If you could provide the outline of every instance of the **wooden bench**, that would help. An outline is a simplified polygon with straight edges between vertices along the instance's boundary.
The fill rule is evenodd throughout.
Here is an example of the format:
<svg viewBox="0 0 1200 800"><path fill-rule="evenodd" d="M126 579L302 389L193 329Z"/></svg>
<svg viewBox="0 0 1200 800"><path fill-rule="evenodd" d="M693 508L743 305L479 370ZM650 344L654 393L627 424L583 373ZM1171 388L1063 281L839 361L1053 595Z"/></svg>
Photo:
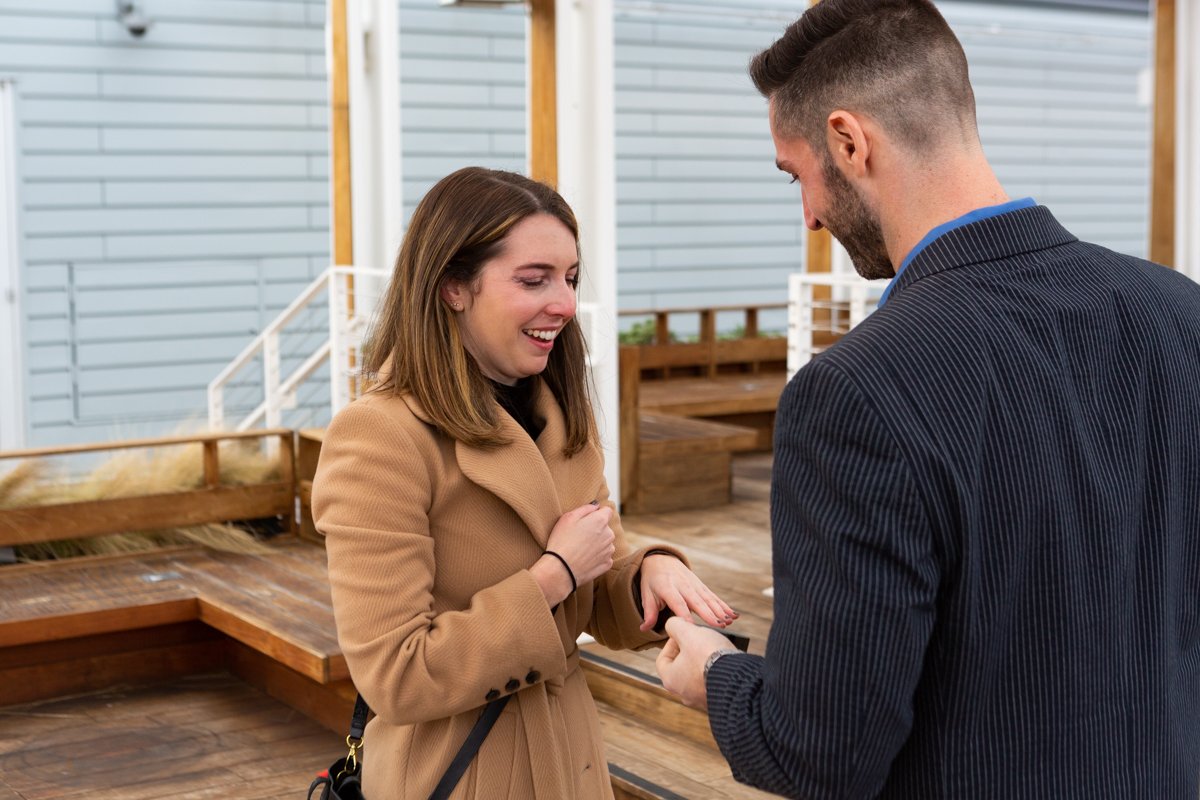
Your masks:
<svg viewBox="0 0 1200 800"><path fill-rule="evenodd" d="M654 342L621 346L619 356L622 508L629 513L659 512L710 506L730 502L730 457L737 452L771 449L775 410L786 379L787 342L785 337L758 337L760 311L787 308L785 304L724 307L621 312L623 316L653 316ZM672 341L669 318L673 315L699 315L699 334L696 341ZM741 313L743 336L726 339L717 336L716 323L719 313Z"/></svg>
<svg viewBox="0 0 1200 800"><path fill-rule="evenodd" d="M0 706L103 688L115 682L157 680L225 668L326 725L342 727L355 694L335 634L323 548L283 535L258 554L229 554L198 547L178 547L117 556L85 557L0 567ZM202 445L204 487L161 494L0 510L0 546L208 523L278 516L291 530L296 500L292 430L273 430L131 441L71 448L48 448L0 454L5 459L42 457L120 449ZM279 465L277 478L251 485L223 485L220 480L219 442L267 437L278 440Z"/></svg>

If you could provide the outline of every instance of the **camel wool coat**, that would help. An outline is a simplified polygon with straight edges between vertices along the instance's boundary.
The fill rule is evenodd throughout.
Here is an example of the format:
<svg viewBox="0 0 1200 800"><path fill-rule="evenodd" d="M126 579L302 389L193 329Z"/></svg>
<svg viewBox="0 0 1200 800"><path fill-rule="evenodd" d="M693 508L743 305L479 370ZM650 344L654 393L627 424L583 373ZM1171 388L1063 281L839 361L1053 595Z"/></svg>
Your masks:
<svg viewBox="0 0 1200 800"><path fill-rule="evenodd" d="M581 672L576 639L584 630L613 649L643 648L663 641L662 634L642 633L633 584L646 550L630 551L615 514L612 523L618 546L612 571L572 593L553 613L528 568L540 557L555 523L564 512L595 500L611 506L600 451L593 446L568 459L562 454L565 432L562 413L548 388L538 379L537 410L547 423L536 442L506 413L498 410L508 444L489 450L472 447L438 432L414 398L370 393L340 411L326 431L313 488L313 512L317 528L326 536L330 581L339 640L356 686L376 714L364 736L363 789L368 800L427 800L489 699L508 694L511 698L451 797L456 799L583 800L613 797L597 712Z"/></svg>

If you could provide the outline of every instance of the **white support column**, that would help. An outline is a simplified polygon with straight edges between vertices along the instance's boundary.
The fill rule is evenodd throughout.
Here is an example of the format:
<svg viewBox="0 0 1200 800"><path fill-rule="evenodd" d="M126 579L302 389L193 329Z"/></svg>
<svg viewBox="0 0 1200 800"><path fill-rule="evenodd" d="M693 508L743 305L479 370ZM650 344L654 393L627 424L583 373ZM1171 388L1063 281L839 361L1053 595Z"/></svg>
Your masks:
<svg viewBox="0 0 1200 800"><path fill-rule="evenodd" d="M402 234L402 190L398 3L394 0L347 0L347 43L350 99L351 179L354 263L369 268L391 269ZM382 292L383 281L375 275L356 276L355 302L357 314L369 316Z"/></svg>
<svg viewBox="0 0 1200 800"><path fill-rule="evenodd" d="M1200 281L1200 52L1200 8L1194 2L1181 2L1175 5L1176 23L1176 67L1175 71L1176 99L1175 266L1194 280Z"/></svg>
<svg viewBox="0 0 1200 800"><path fill-rule="evenodd" d="M556 0L556 35L559 191L573 208L580 222L583 275L580 302L592 304L596 316L589 328L596 334L589 342L595 388L596 415L606 460L605 475L614 499L620 497L619 474L619 412L617 343L615 138L613 9L612 0Z"/></svg>
<svg viewBox="0 0 1200 800"><path fill-rule="evenodd" d="M19 449L25 446L26 399L24 392L23 342L21 321L20 260L18 244L18 208L16 162L15 88L11 81L0 80L0 449Z"/></svg>

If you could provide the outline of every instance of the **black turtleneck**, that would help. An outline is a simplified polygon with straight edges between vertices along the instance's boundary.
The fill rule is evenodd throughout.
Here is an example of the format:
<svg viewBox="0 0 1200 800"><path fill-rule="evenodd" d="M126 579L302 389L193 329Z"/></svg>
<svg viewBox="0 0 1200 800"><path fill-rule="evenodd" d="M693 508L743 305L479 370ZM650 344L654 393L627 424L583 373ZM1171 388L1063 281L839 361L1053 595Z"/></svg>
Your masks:
<svg viewBox="0 0 1200 800"><path fill-rule="evenodd" d="M521 379L516 385L510 386L493 381L498 402L529 435L532 440L536 440L545 427L545 421L536 414L536 395L537 377Z"/></svg>

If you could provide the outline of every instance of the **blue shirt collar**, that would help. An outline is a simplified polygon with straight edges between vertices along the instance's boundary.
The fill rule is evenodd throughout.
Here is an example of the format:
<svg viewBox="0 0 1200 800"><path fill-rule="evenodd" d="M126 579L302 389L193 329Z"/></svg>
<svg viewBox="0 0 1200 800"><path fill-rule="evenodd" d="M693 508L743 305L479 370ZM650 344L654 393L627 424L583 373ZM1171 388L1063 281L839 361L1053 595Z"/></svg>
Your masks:
<svg viewBox="0 0 1200 800"><path fill-rule="evenodd" d="M882 294L877 305L881 308L890 296L901 275L914 258L931 243L944 234L959 227L1006 213L1035 206L1035 201L1029 197L992 206L976 209L955 219L942 224L929 231L905 257L895 275Z"/></svg>

